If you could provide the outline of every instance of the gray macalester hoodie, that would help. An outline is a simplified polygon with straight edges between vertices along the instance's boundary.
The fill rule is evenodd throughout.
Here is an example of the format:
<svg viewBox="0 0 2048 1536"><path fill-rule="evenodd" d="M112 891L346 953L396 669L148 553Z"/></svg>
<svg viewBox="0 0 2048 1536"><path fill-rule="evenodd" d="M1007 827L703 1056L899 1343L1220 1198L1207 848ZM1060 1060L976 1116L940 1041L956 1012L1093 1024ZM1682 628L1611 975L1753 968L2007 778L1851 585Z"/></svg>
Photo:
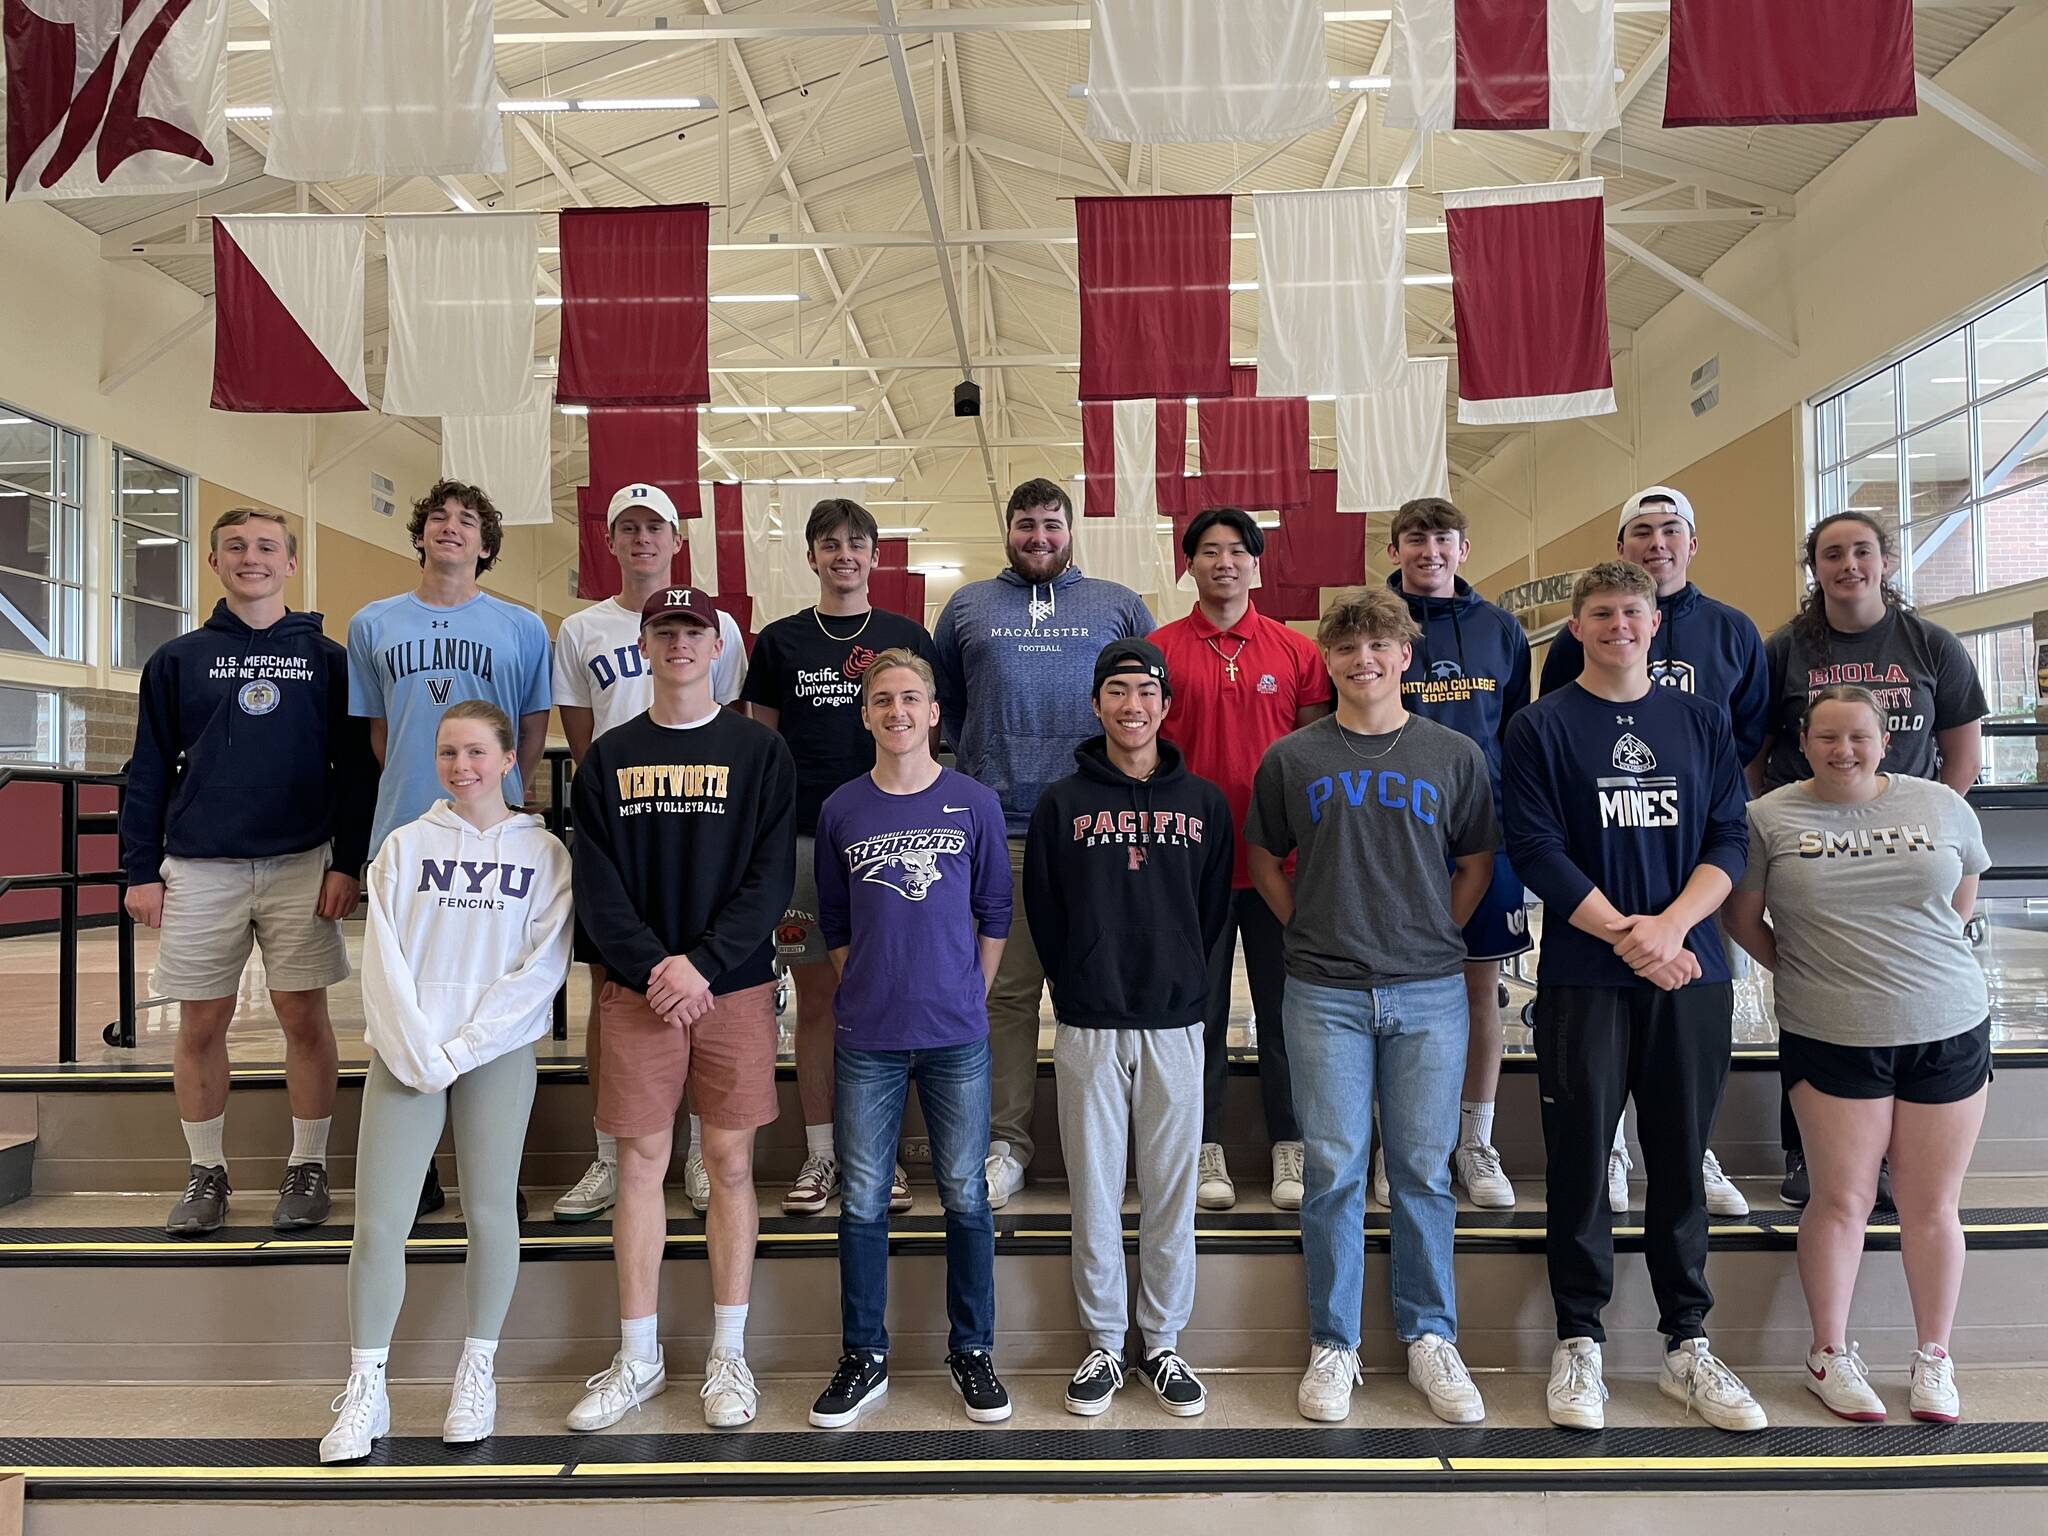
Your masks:
<svg viewBox="0 0 2048 1536"><path fill-rule="evenodd" d="M1071 772L1075 747L1102 729L1091 708L1094 662L1112 640L1150 634L1156 623L1138 595L1116 582L1087 577L1072 564L1050 583L1028 583L1012 569L956 590L934 628L943 732L955 750L959 770L993 790L1002 804L1009 836L1023 838L1043 789Z"/></svg>

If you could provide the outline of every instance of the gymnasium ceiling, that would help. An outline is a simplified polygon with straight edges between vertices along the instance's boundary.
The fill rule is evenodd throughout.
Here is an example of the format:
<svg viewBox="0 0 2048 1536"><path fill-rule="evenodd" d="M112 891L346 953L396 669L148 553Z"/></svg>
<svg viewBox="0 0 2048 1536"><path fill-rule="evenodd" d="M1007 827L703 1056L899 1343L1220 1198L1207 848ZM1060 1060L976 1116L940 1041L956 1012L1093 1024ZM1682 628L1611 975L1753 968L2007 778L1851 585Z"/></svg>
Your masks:
<svg viewBox="0 0 2048 1536"><path fill-rule="evenodd" d="M1331 126L1281 145L1122 146L1085 138L1086 5L1019 3L898 8L891 0L497 0L499 76L507 99L710 97L716 109L555 113L507 118L508 174L295 186L263 175L264 122L237 119L229 183L202 198L106 198L57 205L101 236L108 258L148 261L203 296L212 292L205 212L418 211L704 201L713 204L711 292L801 295L797 300L712 306L713 413L702 420L707 474L894 478L864 489L885 525L923 528L918 555L994 565L992 499L1029 474L1073 475L1080 469L1071 196L1125 190L1194 193L1385 184L1410 171L1412 225L1440 221L1439 189L1605 175L1608 210L1638 221L1622 230L1661 262L1695 278L1761 221L1792 216L1795 194L1868 130L1866 125L1662 130L1668 15L1651 0L1619 0L1617 27L1624 123L1606 136L1447 133L1420 145L1382 123L1384 92L1335 92ZM1652 263L1608 248L1608 292L1615 350L1681 290ZM1916 15L1917 69L1935 74L2012 8L1921 2ZM1385 12L1331 3L1328 31L1330 70L1340 78L1384 73ZM230 106L268 102L265 0L231 0ZM1448 287L1408 289L1410 347L1442 349L1452 338ZM557 516L573 517L573 489L585 471L583 423L556 417ZM1450 424L1453 483L1485 462L1504 436ZM950 275L943 273L906 123L913 109L933 182ZM950 415L963 341L985 395L980 424ZM385 311L379 242L372 238L367 321L376 389ZM1420 233L1407 244L1410 275L1447 271L1445 237ZM1256 354L1256 295L1235 298L1235 354ZM738 407L853 404L846 414L759 414ZM537 356L553 359L558 314L540 309ZM1237 277L1254 276L1254 246L1237 242ZM1328 434L1330 407L1315 407L1311 431ZM1317 437L1317 463L1334 463L1332 440ZM899 48L908 103L890 56Z"/></svg>

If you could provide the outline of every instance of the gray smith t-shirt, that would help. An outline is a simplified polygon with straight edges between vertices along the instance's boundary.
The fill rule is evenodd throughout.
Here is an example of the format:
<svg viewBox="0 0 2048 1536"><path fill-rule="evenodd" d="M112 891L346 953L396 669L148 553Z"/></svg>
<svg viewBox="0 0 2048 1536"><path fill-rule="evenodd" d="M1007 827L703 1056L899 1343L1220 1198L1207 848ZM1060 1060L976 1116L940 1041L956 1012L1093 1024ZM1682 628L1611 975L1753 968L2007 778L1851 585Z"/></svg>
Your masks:
<svg viewBox="0 0 2048 1536"><path fill-rule="evenodd" d="M1963 798L1939 782L1893 773L1876 799L1856 805L1823 802L1805 782L1781 787L1748 804L1751 860L1737 890L1764 892L1779 961L1773 978L1779 1029L1845 1047L1887 1047L1935 1042L1975 1028L1989 1014L1987 984L1950 898L1963 877L1991 867L1975 813Z"/></svg>
<svg viewBox="0 0 2048 1536"><path fill-rule="evenodd" d="M1462 932L1450 913L1449 868L1453 858L1493 850L1499 843L1490 773L1482 750L1465 735L1413 714L1399 733L1360 735L1343 730L1332 715L1279 739L1266 751L1255 778L1245 836L1280 858L1298 850L1295 915L1285 932L1285 968L1290 978L1353 990L1456 975L1466 958Z"/></svg>

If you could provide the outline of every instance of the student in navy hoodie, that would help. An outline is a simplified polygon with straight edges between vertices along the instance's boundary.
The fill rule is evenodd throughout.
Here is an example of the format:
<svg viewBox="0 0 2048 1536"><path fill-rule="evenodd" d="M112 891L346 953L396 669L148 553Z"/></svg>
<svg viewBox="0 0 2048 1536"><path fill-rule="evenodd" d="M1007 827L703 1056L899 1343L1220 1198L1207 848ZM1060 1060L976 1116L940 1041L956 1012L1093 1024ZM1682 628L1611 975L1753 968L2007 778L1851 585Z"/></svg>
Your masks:
<svg viewBox="0 0 2048 1536"><path fill-rule="evenodd" d="M1479 745L1487 760L1498 815L1502 743L1509 720L1530 701L1530 646L1520 622L1480 596L1455 572L1469 555L1468 519L1451 501L1428 496L1405 503L1391 520L1388 554L1396 569L1387 584L1402 597L1420 632L1402 683L1403 702L1410 711L1455 729ZM1495 852L1491 884L1463 929L1469 1034L1453 1172L1476 1207L1512 1208L1516 1197L1490 1137L1506 1036L1498 996L1501 964L1530 949L1522 885L1503 849Z"/></svg>
<svg viewBox="0 0 2048 1536"><path fill-rule="evenodd" d="M1745 787L1721 706L1652 681L1649 662L1659 621L1653 578L1633 563L1609 561L1582 573L1574 589L1571 628L1587 659L1580 678L1547 692L1511 723L1506 744L1503 795L1509 849L1516 868L1546 906L1534 1031L1547 1162L1547 1263L1558 1333L1547 1394L1549 1416L1559 1426L1598 1430L1605 1424L1601 1316L1613 1289L1612 1219L1603 1199L1605 1157L1627 1096L1636 1095L1649 1184L1643 1222L1648 1269L1666 1344L1660 1389L1722 1430L1761 1430L1766 1415L1734 1372L1710 1353L1703 1323L1714 1300L1706 1279L1707 1217L1701 1158L1729 1072L1732 1002L1729 967L1715 915L1747 863Z"/></svg>
<svg viewBox="0 0 2048 1536"><path fill-rule="evenodd" d="M1098 729L1086 701L1095 659L1110 641L1150 634L1155 622L1138 595L1117 583L1085 576L1072 562L1072 500L1057 483L1035 478L1016 487L1005 512L1007 567L994 578L958 588L933 628L943 732L957 754L958 770L996 792L1004 812L1013 880L1021 875L1028 820L1047 784L1067 773L1073 749ZM991 1139L985 1164L990 1206L999 1210L1020 1187L1033 1153L1030 1118L1035 1100L1039 1030L1045 975L1023 914L1017 912L988 1001L992 1066Z"/></svg>
<svg viewBox="0 0 2048 1536"><path fill-rule="evenodd" d="M1206 1390L1177 1349L1193 1305L1196 1274L1194 1227L1204 1104L1207 961L1223 938L1231 913L1234 840L1229 804L1221 788L1188 772L1180 749L1158 737L1173 698L1165 656L1147 640L1114 641L1096 661L1093 707L1104 731L1075 749L1078 771L1046 789L1031 820L1022 890L1058 1018L1054 1050L1061 1135L1073 1208L1072 1275L1089 1350L1067 1386L1065 1406L1082 1417L1104 1413L1124 1381L1129 1310L1122 1219L1128 1146L1135 1144L1140 1216L1138 1318L1142 1346L1133 1365L1168 1413L1186 1418L1204 1411Z"/></svg>
<svg viewBox="0 0 2048 1536"><path fill-rule="evenodd" d="M1651 681L1698 695L1723 706L1730 720L1738 762L1744 767L1751 793L1760 789L1771 705L1770 670L1758 628L1744 612L1705 596L1689 579L1689 567L1698 549L1695 511L1686 495L1668 486L1652 486L1636 493L1623 506L1617 530L1617 557L1645 568L1656 584L1659 623L1648 666ZM1709 1149L1703 1151L1703 1176L1709 1213L1730 1218L1748 1215L1748 1202ZM1552 641L1541 675L1541 692L1548 694L1576 678L1585 665L1583 647L1567 628ZM1609 1206L1619 1215L1629 1208L1627 1174L1632 1166L1625 1142L1625 1121L1617 1121L1608 1172Z"/></svg>
<svg viewBox="0 0 2048 1536"><path fill-rule="evenodd" d="M203 626L160 645L144 665L120 828L128 915L162 932L154 990L181 1003L173 1066L175 1091L190 1161L188 1183L165 1224L170 1236L208 1235L224 1225L230 1188L222 1146L229 1075L227 1033L251 945L260 945L273 1008L283 1037L294 1144L271 1221L281 1231L318 1226L331 1209L325 1154L336 1084L336 1054L325 989L350 975L339 924L357 905L378 781L365 725L348 714L347 652L323 634L321 614L286 611L282 587L297 568L296 541L281 513L241 507L222 514L211 529L208 562L227 592Z"/></svg>

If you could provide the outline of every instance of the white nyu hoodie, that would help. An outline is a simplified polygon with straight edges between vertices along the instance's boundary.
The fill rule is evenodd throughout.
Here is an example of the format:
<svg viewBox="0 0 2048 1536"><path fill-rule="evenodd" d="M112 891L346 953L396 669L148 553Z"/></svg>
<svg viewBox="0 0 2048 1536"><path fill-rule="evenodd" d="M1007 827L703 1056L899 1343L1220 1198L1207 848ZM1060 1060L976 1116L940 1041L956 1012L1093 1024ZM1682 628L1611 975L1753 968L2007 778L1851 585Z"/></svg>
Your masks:
<svg viewBox="0 0 2048 1536"><path fill-rule="evenodd" d="M461 1075L541 1037L550 1028L552 1000L564 980L571 953L571 861L566 849L537 816L519 813L480 833L444 800L387 836L370 868L362 985L366 1040L396 1079L419 1092L440 1092Z"/></svg>

